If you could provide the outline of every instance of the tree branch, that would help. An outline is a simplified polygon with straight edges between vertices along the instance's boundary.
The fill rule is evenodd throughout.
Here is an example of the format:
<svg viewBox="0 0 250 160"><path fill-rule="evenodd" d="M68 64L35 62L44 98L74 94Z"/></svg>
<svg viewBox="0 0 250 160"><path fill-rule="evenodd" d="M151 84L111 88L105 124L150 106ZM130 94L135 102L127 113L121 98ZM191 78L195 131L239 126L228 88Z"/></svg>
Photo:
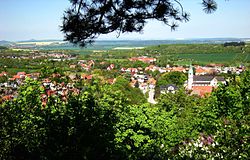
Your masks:
<svg viewBox="0 0 250 160"><path fill-rule="evenodd" d="M78 12L77 10L77 15L79 15L81 7L82 7L83 0L81 0L79 3Z"/></svg>

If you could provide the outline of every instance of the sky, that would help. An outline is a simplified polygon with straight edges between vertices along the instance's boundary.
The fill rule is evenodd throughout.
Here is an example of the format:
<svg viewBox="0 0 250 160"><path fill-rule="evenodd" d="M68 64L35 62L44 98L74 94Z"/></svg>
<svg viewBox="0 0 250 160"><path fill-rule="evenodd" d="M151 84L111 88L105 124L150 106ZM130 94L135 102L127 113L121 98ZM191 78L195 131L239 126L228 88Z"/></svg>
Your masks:
<svg viewBox="0 0 250 160"><path fill-rule="evenodd" d="M154 40L177 39L206 38L250 38L250 0L217 0L218 6L218 10L212 14L206 14L202 11L201 2L203 0L180 0L185 10L191 14L191 18L189 22L185 23L181 23L177 31L171 31L169 27L160 22L153 20L149 21L144 29L143 33L137 33L123 34L117 39L117 33L113 33L106 35L102 35L97 39L102 40ZM70 5L69 0L0 0L0 40L17 41L34 39L38 40L57 39L63 39L63 35L60 31L60 26L62 23L62 17L64 12Z"/></svg>

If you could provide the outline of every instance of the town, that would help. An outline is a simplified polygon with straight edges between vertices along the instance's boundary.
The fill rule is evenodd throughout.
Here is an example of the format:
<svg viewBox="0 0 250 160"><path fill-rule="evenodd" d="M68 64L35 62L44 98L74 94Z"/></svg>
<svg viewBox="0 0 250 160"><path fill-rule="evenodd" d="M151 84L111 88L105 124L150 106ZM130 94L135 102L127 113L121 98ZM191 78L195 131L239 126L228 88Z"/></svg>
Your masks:
<svg viewBox="0 0 250 160"><path fill-rule="evenodd" d="M94 80L101 80L101 83L112 85L116 82L117 78L123 78L127 80L130 87L139 89L141 93L135 91L135 93L139 94L143 93L144 97L147 97L147 101L153 104L157 104L157 99L161 94L172 93L174 94L178 89L184 89L187 94L202 97L209 96L213 90L217 88L220 85L226 84L229 76L241 74L247 68L243 65L233 66L226 66L223 64L210 63L206 65L191 64L181 65L166 64L158 66L158 62L159 56L149 56L140 52L140 56L134 57L128 57L121 62L117 61L111 62L109 58L105 59L91 59L91 57L83 59L82 55L65 53L61 51L47 51L31 50L26 53L15 52L7 54L1 54L2 60L14 60L21 64L30 59L29 63L37 62L33 68L41 68L31 72L30 71L20 70L17 72L8 73L8 68L7 64L2 64L3 68L0 74L0 96L1 102L13 99L18 96L18 88L25 83L26 78L41 81L41 86L45 89L45 93L40 96L45 106L48 96L55 95L59 96L66 101L67 94L72 93L79 94L81 91L76 84L82 81L85 83L89 83ZM57 66L61 66L65 69L60 68ZM56 66L59 68L52 68Z"/></svg>
<svg viewBox="0 0 250 160"><path fill-rule="evenodd" d="M250 32L250 0L233 1L205 0L192 1L170 0L44 0L37 1L31 0L0 0L0 155L0 160L162 160L239 160L247 160L250 156Z"/></svg>

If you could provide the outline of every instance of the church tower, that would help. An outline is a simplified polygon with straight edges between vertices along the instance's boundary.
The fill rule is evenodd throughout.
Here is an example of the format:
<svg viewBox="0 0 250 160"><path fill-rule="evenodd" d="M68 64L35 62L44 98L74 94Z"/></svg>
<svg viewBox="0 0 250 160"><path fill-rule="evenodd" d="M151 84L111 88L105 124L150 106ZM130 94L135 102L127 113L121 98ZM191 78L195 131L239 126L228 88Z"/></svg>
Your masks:
<svg viewBox="0 0 250 160"><path fill-rule="evenodd" d="M188 83L187 88L188 90L192 90L193 78L193 68L191 64L188 72Z"/></svg>

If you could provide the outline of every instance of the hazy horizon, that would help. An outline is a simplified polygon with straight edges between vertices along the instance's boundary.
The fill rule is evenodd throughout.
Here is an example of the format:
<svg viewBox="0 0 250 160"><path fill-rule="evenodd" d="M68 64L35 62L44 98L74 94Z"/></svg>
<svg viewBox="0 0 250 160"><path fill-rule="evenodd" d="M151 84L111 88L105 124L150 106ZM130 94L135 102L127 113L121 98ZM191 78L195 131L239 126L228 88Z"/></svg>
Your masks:
<svg viewBox="0 0 250 160"><path fill-rule="evenodd" d="M218 40L222 39L220 40L227 39L249 39L250 41L250 37L213 37L209 38L205 37L206 38L200 37L202 38L177 38L161 39L118 39L120 38L114 39L97 39L94 41L166 41L170 40L168 41L174 40L174 41L191 40L214 40L218 39ZM4 39L0 39L0 41L15 42L23 42L40 41L65 41L62 39L36 39L33 38L29 39L23 39L12 41Z"/></svg>

